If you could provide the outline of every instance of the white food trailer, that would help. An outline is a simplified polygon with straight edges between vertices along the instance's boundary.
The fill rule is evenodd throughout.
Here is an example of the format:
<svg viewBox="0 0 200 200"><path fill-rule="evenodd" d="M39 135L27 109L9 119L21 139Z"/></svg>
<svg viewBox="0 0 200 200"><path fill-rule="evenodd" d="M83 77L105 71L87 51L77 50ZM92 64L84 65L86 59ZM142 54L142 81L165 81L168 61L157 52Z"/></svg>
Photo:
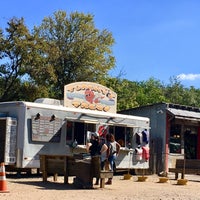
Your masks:
<svg viewBox="0 0 200 200"><path fill-rule="evenodd" d="M15 101L11 102L0 102L0 162L4 162L8 166L12 166L16 168L40 168L40 162L39 155L43 154L50 155L67 155L72 156L73 154L86 153L87 134L91 132L97 132L104 137L106 133L110 132L114 134L116 139L121 145L121 149L120 154L116 161L116 167L122 169L129 169L149 168L149 161L142 155L138 155L137 148L148 147L149 129L149 118L143 117L120 114L116 114L116 94L109 89L99 84L88 82L77 82L65 86L65 94L63 103L59 100L45 98L38 99L34 102ZM145 129L146 135L141 135Z"/></svg>

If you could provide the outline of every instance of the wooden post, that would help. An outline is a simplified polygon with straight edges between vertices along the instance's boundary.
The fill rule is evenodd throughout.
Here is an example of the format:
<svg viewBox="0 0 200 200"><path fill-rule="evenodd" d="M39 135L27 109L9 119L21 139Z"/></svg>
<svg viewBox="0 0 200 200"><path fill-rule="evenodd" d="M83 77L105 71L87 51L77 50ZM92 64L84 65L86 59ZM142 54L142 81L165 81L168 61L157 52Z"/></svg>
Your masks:
<svg viewBox="0 0 200 200"><path fill-rule="evenodd" d="M184 155L184 159L183 168L182 179L184 179L185 175L185 161L186 163L185 158L185 153Z"/></svg>
<svg viewBox="0 0 200 200"><path fill-rule="evenodd" d="M104 188L105 186L105 178L101 178L100 181L100 188Z"/></svg>
<svg viewBox="0 0 200 200"><path fill-rule="evenodd" d="M56 173L54 173L53 178L54 182L58 181L57 180L58 174Z"/></svg>
<svg viewBox="0 0 200 200"><path fill-rule="evenodd" d="M69 175L68 172L68 159L66 155L64 158L64 183L66 184L67 183L68 184L69 183L68 176Z"/></svg>
<svg viewBox="0 0 200 200"><path fill-rule="evenodd" d="M40 155L40 168L42 172L43 182L46 182L47 180L47 170L46 166L47 162L46 164L47 160L46 162L46 156L44 155Z"/></svg>
<svg viewBox="0 0 200 200"><path fill-rule="evenodd" d="M105 178L112 178L113 176L113 172L111 171L100 171L100 188L104 188L105 186Z"/></svg>

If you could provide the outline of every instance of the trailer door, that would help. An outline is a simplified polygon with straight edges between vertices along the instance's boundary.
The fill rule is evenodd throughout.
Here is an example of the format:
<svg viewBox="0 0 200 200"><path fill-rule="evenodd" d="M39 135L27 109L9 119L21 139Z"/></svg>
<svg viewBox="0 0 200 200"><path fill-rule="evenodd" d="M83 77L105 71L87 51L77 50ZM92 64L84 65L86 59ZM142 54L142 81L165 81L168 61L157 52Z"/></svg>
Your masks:
<svg viewBox="0 0 200 200"><path fill-rule="evenodd" d="M4 162L7 165L11 165L16 163L16 141L17 133L16 135L17 129L17 120L13 118L7 117L5 118L0 118L0 162Z"/></svg>

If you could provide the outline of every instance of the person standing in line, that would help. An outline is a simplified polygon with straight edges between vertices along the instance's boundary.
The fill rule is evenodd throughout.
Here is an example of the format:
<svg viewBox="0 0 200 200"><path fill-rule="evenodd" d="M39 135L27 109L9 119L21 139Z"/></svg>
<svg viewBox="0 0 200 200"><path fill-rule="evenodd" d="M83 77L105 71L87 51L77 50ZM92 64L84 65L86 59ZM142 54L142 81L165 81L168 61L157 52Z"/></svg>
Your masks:
<svg viewBox="0 0 200 200"><path fill-rule="evenodd" d="M94 133L91 136L90 142L86 145L88 146L86 147L91 156L91 167L92 165L91 172L91 176L95 176L97 171L100 169L100 165L98 170L97 162L101 163L100 162L101 148L100 144L99 140L100 141L98 134ZM97 185L99 181L99 177L96 177L96 181L95 185Z"/></svg>
<svg viewBox="0 0 200 200"><path fill-rule="evenodd" d="M100 138L99 142L100 148L100 169L103 170L105 169L105 163L107 160L107 152L108 148L106 144L105 145L105 140L104 138ZM96 181L95 185L98 185L99 183L99 178L97 178Z"/></svg>
<svg viewBox="0 0 200 200"><path fill-rule="evenodd" d="M102 170L104 169L106 158L107 160L107 150L108 148L106 144L105 143L104 138L100 138L96 133L96 135L92 135L91 144L89 146L89 151L92 158L92 162L99 157L100 164L99 168ZM97 177L96 180L95 185L98 185L99 183L99 177ZM94 170L93 174L95 174L95 171L98 171L97 167L96 169L92 169ZM96 166L95 164L94 166Z"/></svg>
<svg viewBox="0 0 200 200"><path fill-rule="evenodd" d="M113 172L114 171L115 161L119 154L121 145L119 143L115 141L115 138L113 134L107 134L106 136L108 149L107 153L109 164L110 162L110 168ZM112 183L112 178L109 178L107 182L105 183L111 185Z"/></svg>
<svg viewBox="0 0 200 200"><path fill-rule="evenodd" d="M101 161L101 170L104 170L105 168L105 163L107 160L107 155L108 147L105 143L105 139L103 138L101 138L100 141L101 149L100 153L102 154L100 155Z"/></svg>

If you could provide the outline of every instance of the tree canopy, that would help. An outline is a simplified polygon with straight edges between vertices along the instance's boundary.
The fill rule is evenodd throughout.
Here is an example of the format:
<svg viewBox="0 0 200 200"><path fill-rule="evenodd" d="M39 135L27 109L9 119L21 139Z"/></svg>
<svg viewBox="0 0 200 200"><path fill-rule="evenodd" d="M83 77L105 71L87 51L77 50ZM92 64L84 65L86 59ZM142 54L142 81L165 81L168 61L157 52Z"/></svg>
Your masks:
<svg viewBox="0 0 200 200"><path fill-rule="evenodd" d="M33 97L37 97L46 96L59 99L63 98L64 86L69 83L77 81L92 81L97 82L106 77L109 70L113 68L115 64L115 59L112 53L112 46L114 42L112 35L109 31L105 30L99 31L94 25L93 16L89 14L77 13L79 12L72 13L68 16L64 11L58 11L51 17L44 18L41 25L35 28L31 31L25 26L23 18L19 19L14 18L9 21L5 36L2 30L0 33L0 56L1 60L0 67L0 80L3 84L0 90L1 101L20 99L24 100L23 93L20 94L21 88L31 89ZM33 100L30 95L26 100Z"/></svg>
<svg viewBox="0 0 200 200"><path fill-rule="evenodd" d="M48 52L49 62L54 67L54 71L56 78L56 80L52 86L52 90L61 92L56 94L57 98L62 98L64 85L72 82L81 81L91 81L98 82L102 79L107 75L109 70L113 68L115 64L115 60L111 48L114 43L114 40L111 33L106 30L101 31L94 27L94 23L93 16L89 14L85 15L85 14L76 12L72 13L68 16L64 11L59 11L55 13L53 17L48 17L44 19L39 27L35 27L35 32L40 37L45 38L46 41L51 47Z"/></svg>
<svg viewBox="0 0 200 200"><path fill-rule="evenodd" d="M0 40L1 40L0 47L0 60L1 58L0 67L0 80L1 84L0 89L0 100L3 101L22 99L22 100L32 98L31 96L34 96L33 92L34 90L37 94L40 90L41 95L45 94L45 89L43 80L51 80L53 76L52 72L52 68L46 65L46 58L44 57L45 49L45 44L43 40L30 32L24 23L24 19L22 17L21 19L13 18L8 22L8 26L6 29L6 33L4 37L3 31L1 31ZM24 94L24 90L21 88L30 88L31 92L29 94L32 95ZM37 82L38 79L41 82ZM42 74L45 76L43 78Z"/></svg>
<svg viewBox="0 0 200 200"><path fill-rule="evenodd" d="M33 101L37 98L44 97L63 99L64 85L74 82L81 81L87 81L99 83L106 86L116 92L118 96L117 111L160 102L167 102L197 107L200 107L200 90L193 87L185 88L176 77L170 77L170 83L166 85L151 76L147 81L136 82L119 77L113 77L109 76L109 71L115 67L115 58L112 51L112 47L115 41L111 33L106 29L100 30L95 27L93 15L75 12L68 15L63 11L57 11L51 16L44 18L39 26L35 26L32 30L28 29L23 18L18 19L14 17L8 22L5 30L0 29L0 101L22 100L29 101Z"/></svg>

